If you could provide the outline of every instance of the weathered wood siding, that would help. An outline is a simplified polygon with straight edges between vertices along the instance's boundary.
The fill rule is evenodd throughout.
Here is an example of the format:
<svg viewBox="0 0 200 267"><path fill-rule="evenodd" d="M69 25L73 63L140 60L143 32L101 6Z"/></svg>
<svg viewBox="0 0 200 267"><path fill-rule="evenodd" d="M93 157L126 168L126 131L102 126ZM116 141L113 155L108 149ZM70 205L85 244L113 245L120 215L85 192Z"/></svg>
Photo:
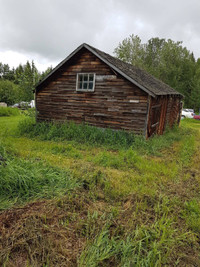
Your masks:
<svg viewBox="0 0 200 267"><path fill-rule="evenodd" d="M51 80L47 80L46 84L37 90L36 97L36 105L38 113L37 117L38 121L51 120L60 120L58 121L72 120L78 123L87 122L88 124L100 127L110 127L116 129L120 129L131 130L137 133L145 134L146 128L146 123L148 105L147 104L148 95L130 82L114 72L113 70L94 55L85 49L82 49L65 64L59 72L52 75ZM76 92L76 77L77 73L96 73L95 92Z"/></svg>
<svg viewBox="0 0 200 267"><path fill-rule="evenodd" d="M155 98L151 98L150 103L147 132L147 137L149 137L153 134L163 134L164 131L167 125L171 127L175 124L179 124L180 120L181 108L181 101L180 97L167 95L168 96L159 96Z"/></svg>
<svg viewBox="0 0 200 267"><path fill-rule="evenodd" d="M181 99L177 97L170 97L169 95L168 100L168 104L166 114L166 120L165 124L171 127L176 123L178 123L180 122L181 108Z"/></svg>

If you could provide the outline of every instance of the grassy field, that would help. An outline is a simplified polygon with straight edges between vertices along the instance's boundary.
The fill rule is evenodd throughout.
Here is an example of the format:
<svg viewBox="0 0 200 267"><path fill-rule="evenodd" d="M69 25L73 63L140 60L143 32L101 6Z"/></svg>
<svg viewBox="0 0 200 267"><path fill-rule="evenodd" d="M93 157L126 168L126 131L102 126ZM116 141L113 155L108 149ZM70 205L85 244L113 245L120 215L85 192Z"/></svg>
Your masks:
<svg viewBox="0 0 200 267"><path fill-rule="evenodd" d="M0 266L139 266L200 266L199 250L200 232L200 199L199 195L200 173L200 122L187 119L181 122L181 127L168 131L165 135L148 140L121 132L104 131L87 126L77 126L73 124L57 125L35 125L33 119L17 115L15 116L0 116Z"/></svg>

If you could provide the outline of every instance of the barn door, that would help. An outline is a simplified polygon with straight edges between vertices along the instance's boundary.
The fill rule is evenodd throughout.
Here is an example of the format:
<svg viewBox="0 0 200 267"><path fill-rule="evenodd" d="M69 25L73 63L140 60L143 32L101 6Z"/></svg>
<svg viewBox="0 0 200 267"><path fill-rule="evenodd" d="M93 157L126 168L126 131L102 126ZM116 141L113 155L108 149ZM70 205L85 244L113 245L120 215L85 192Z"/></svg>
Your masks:
<svg viewBox="0 0 200 267"><path fill-rule="evenodd" d="M158 104L151 107L151 112L149 128L149 136L151 136L153 134L159 133L158 132L160 120L161 110L161 104Z"/></svg>

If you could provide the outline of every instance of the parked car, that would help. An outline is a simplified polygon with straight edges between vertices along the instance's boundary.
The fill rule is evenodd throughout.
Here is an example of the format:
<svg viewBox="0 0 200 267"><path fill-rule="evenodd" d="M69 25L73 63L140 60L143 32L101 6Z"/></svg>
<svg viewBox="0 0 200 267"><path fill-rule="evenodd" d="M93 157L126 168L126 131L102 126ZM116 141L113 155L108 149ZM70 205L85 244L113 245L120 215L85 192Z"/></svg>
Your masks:
<svg viewBox="0 0 200 267"><path fill-rule="evenodd" d="M194 115L194 117L193 118L197 120L200 120L200 115Z"/></svg>
<svg viewBox="0 0 200 267"><path fill-rule="evenodd" d="M193 118L194 114L194 110L192 109L183 109L182 111L181 118Z"/></svg>

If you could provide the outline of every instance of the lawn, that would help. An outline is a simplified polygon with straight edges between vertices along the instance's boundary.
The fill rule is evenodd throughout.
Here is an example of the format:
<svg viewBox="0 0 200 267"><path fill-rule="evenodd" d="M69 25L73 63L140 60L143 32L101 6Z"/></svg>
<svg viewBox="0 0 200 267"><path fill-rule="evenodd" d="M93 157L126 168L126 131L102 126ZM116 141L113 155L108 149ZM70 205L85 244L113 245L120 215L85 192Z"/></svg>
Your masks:
<svg viewBox="0 0 200 267"><path fill-rule="evenodd" d="M186 119L182 121L180 127L167 132L165 135L145 140L140 137L109 131L103 131L86 126L66 125L37 125L36 127L32 119L28 119L23 115L0 117L0 231L0 265L5 266L182 266L199 266L200 204L199 192L200 168L200 122Z"/></svg>

